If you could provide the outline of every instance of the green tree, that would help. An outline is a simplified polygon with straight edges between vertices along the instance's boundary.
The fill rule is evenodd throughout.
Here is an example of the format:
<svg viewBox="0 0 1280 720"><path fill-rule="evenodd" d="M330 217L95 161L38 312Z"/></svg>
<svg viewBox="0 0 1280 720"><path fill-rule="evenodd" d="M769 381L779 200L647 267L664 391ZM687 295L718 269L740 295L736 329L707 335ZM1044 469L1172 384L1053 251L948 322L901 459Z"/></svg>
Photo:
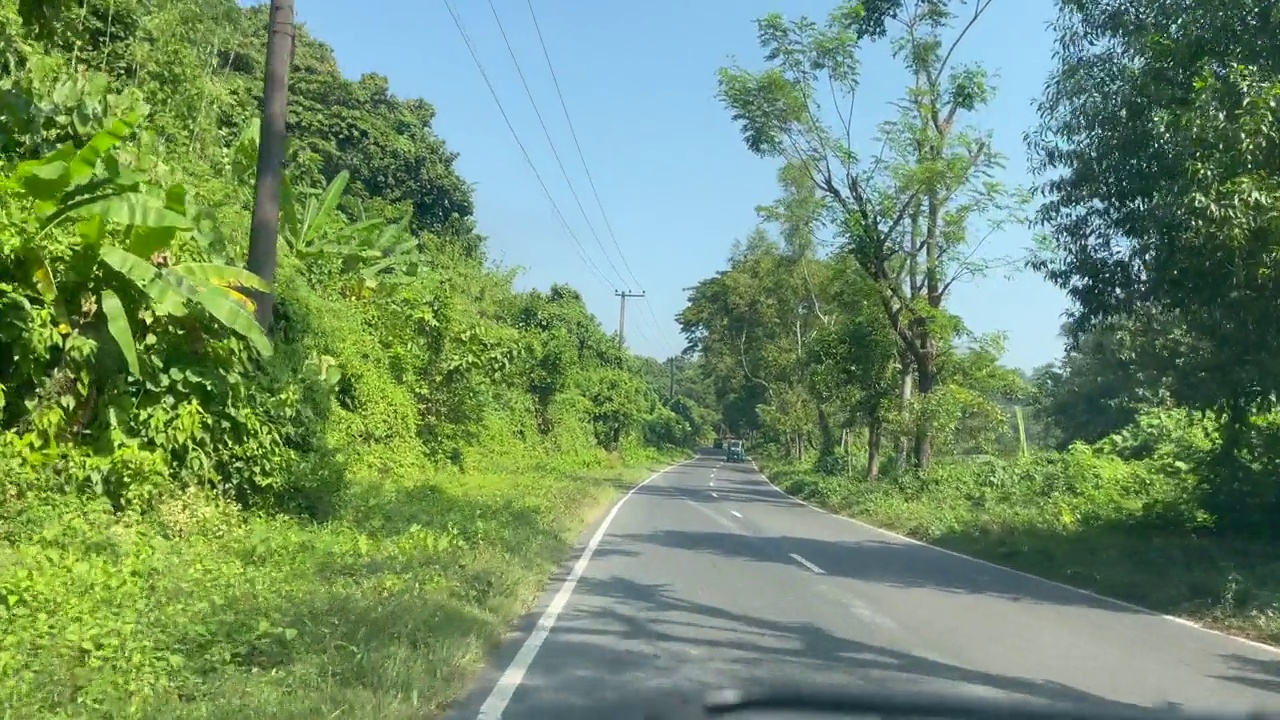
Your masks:
<svg viewBox="0 0 1280 720"><path fill-rule="evenodd" d="M1177 363L1168 368L1172 399L1195 409L1211 410L1227 421L1218 466L1207 484L1209 506L1224 526L1266 528L1258 508L1276 508L1280 500L1256 415L1274 409L1280 388L1280 340L1273 331L1280 285L1272 265L1280 246L1280 224L1274 211L1280 192L1274 172L1280 153L1274 129L1280 119L1280 65L1270 41L1280 23L1268 2L1245 0L1214 4L1174 0L1141 0L1137 2L1062 2L1057 25L1059 57L1040 108L1041 122L1030 143L1049 198L1038 215L1049 235L1035 265L1073 299L1077 330L1087 332L1115 320L1147 313L1178 329Z"/></svg>
<svg viewBox="0 0 1280 720"><path fill-rule="evenodd" d="M1280 289L1270 259L1280 246L1280 228L1272 210L1280 195L1272 170L1280 156L1280 143L1275 142L1280 66L1268 40L1280 26L1280 19L1258 0L1235 0L1224 6L1177 0L1087 3L1063 1L1057 22L1058 62L1040 106L1041 124L1029 140L1049 198L1038 215L1049 231L1048 243L1035 263L1074 300L1080 332L1142 310L1163 313L1185 331L1184 357L1173 388L1176 397L1197 407L1218 409L1240 421L1257 402L1272 404L1280 385L1280 341L1271 330Z"/></svg>
<svg viewBox="0 0 1280 720"><path fill-rule="evenodd" d="M863 425L866 429L866 478L874 481L880 474L880 457L887 417L892 410L897 396L897 345L893 332L877 303L876 288L860 267L846 255L834 260L829 284L831 321L824 325L808 348L806 360L814 365L811 382L818 397L846 411L848 427Z"/></svg>
<svg viewBox="0 0 1280 720"><path fill-rule="evenodd" d="M953 65L953 52L991 1L978 2L950 39L943 36L958 22L947 2L840 4L821 25L805 17L789 22L776 13L758 20L758 34L768 68L756 72L737 66L720 69L720 96L740 126L747 146L761 156L781 158L805 170L824 203L824 220L878 288L880 305L897 337L903 357L914 364L918 391L928 395L938 384L937 357L956 330L956 320L942 306L953 283L984 271L991 263L972 259L982 237L1018 218L1026 198L990 178L1002 160L993 149L988 134L962 125L963 117L984 106L994 93L981 67ZM898 116L882 124L882 139L889 162L864 158L853 143L851 125L860 73L858 54L864 42L885 38L889 24L903 29L890 41L893 52L913 76ZM926 469L930 460L931 419L925 414L916 422L915 461ZM835 112L837 122L826 122L826 112Z"/></svg>
<svg viewBox="0 0 1280 720"><path fill-rule="evenodd" d="M813 334L816 317L798 271L797 256L768 235L764 228L756 228L744 242L735 243L728 271L698 284L691 294L688 307L677 317L691 347L709 367L724 420L734 433L744 435L761 429L778 436L796 457L804 454L807 432L818 412L804 381L803 351Z"/></svg>
<svg viewBox="0 0 1280 720"><path fill-rule="evenodd" d="M1076 441L1094 443L1130 425L1143 410L1168 403L1167 373L1179 359L1176 334L1164 335L1131 317L1110 320L1087 331L1076 331L1070 322L1063 327L1064 335L1073 338L1064 356L1058 363L1038 371L1035 383L1039 389L1036 404L1061 435L1059 445L1064 446Z"/></svg>

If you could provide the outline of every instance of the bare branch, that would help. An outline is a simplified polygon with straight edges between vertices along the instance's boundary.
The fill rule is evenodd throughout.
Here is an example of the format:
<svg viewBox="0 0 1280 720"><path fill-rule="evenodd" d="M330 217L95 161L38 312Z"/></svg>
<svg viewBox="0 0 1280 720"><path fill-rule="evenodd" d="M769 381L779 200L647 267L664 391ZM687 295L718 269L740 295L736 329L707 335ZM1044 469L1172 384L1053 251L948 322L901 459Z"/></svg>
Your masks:
<svg viewBox="0 0 1280 720"><path fill-rule="evenodd" d="M805 278L807 288L810 294L812 304L815 312L825 325L830 325L830 320L822 311L820 304L818 300L808 266L807 258L801 257L801 268ZM816 238L810 233L811 238L816 242Z"/></svg>
<svg viewBox="0 0 1280 720"><path fill-rule="evenodd" d="M761 378L755 377L749 369L745 354L745 341L747 332L745 328L740 335L739 345L741 362L744 374L748 380L759 384L763 386L769 394L771 401L775 399L775 394L771 384Z"/></svg>

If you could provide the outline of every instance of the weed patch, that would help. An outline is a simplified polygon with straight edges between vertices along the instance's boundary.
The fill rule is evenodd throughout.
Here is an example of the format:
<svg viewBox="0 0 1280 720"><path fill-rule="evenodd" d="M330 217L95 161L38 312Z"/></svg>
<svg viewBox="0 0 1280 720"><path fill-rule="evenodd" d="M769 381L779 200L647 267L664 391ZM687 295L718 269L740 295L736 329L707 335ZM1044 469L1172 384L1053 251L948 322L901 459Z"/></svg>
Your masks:
<svg viewBox="0 0 1280 720"><path fill-rule="evenodd" d="M102 502L66 498L27 509L4 524L0 536L0 573L6 631L0 642L0 705L24 708L24 716L64 717L127 714L155 717L347 717L416 718L439 709L458 692L516 616L530 605L586 519L651 471L652 464L615 466L571 473L534 469L522 474L447 474L413 487L361 488L351 512L321 525L284 517L249 516L206 493L192 491L147 516L118 516Z"/></svg>

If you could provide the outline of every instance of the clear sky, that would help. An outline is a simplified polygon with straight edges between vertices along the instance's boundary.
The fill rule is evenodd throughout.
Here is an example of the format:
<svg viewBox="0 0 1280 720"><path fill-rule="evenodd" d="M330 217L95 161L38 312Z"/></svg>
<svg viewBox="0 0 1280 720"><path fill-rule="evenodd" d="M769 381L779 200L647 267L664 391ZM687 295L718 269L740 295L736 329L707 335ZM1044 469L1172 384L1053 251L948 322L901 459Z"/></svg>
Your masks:
<svg viewBox="0 0 1280 720"><path fill-rule="evenodd" d="M487 0L452 0L508 115L565 218L608 282L584 264L520 153L442 0L379 0L365 4L339 0L296 0L298 17L314 35L333 46L343 73L353 77L371 71L387 76L396 95L423 97L437 108L436 132L459 154L458 172L474 184L478 223L494 260L524 268L519 287L545 287L554 282L571 282L610 332L618 327L617 289L638 290L626 267L634 273L647 298L627 301L627 344L640 353L664 358L684 347L673 316L684 306L686 288L722 268L733 240L745 236L757 222L753 207L776 198L775 165L747 152L726 110L715 100L716 70L732 56L751 66L761 61L752 20L771 11L822 18L832 5L831 0L655 0L644 4L602 0L531 0L586 161L626 264L619 258L582 169L525 0L492 1L590 222L623 279L618 279L575 203L519 78ZM1035 122L1033 105L1050 67L1052 0L997 0L964 45L962 55L998 72L999 96L980 118L1008 159L1007 182L1028 182L1023 135ZM1009 334L1007 362L1025 369L1057 358L1062 349L1057 333L1066 299L1036 274L1020 271L1013 277L993 276L955 289L951 306L976 331L1004 330ZM868 139L905 82L897 63L881 50L866 55L857 126ZM1027 230L1014 230L987 241L994 254L1016 253L1030 242Z"/></svg>

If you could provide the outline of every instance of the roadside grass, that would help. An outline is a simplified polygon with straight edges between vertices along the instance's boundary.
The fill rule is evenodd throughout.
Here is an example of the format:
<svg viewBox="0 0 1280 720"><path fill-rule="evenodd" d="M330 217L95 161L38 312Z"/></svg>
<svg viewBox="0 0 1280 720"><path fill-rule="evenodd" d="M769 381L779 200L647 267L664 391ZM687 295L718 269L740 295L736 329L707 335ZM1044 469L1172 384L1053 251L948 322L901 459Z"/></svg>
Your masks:
<svg viewBox="0 0 1280 720"><path fill-rule="evenodd" d="M891 480L870 484L860 480L824 477L802 468L767 462L761 463L771 481L789 493L837 513L940 547L1188 620L1238 636L1280 646L1280 552L1271 546L1163 530L1147 520L1138 503L1116 502L1115 507L1099 509L1093 518L1071 517L1071 509L1033 491L1013 492L965 488L961 492L943 482L928 482L905 489Z"/></svg>
<svg viewBox="0 0 1280 720"><path fill-rule="evenodd" d="M459 693L512 623L534 600L585 524L627 488L671 460L651 454L628 465L613 457L603 468L571 472L535 467L513 472L436 475L427 481L397 485L369 478L353 486L344 512L323 526L281 517L249 516L197 491L175 498L149 517L119 517L94 501L57 496L6 514L0 530L0 701L5 717L294 718L421 718L437 712Z"/></svg>

